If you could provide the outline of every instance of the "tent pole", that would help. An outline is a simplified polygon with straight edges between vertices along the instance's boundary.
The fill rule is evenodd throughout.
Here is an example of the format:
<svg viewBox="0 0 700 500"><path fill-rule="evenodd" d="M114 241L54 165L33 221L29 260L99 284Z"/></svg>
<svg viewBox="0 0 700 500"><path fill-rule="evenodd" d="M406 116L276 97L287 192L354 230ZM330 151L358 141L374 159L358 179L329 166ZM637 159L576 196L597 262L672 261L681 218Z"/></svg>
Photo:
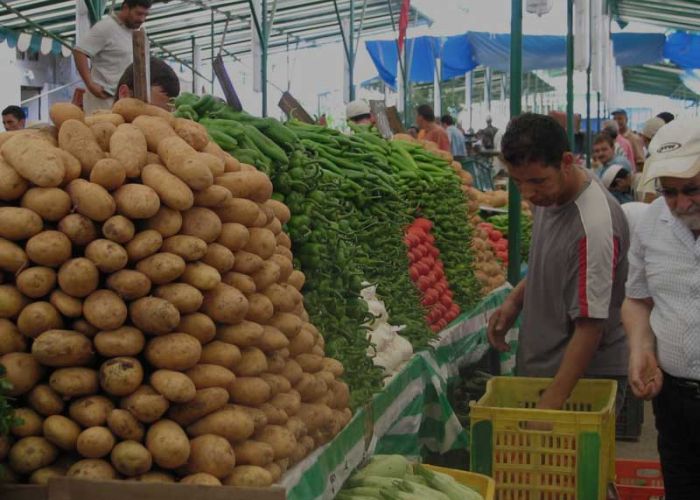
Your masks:
<svg viewBox="0 0 700 500"><path fill-rule="evenodd" d="M592 16L592 9L589 5L588 13L589 17L588 57L587 74L587 87L586 98L587 114L586 137L586 165L589 170L591 167L591 162L592 140L591 133L592 129L591 122L591 86L592 64L592 37L590 34L592 30L592 25L593 21Z"/></svg>
<svg viewBox="0 0 700 500"><path fill-rule="evenodd" d="M573 28L574 6L574 0L567 0L567 130L571 151L574 151L575 144L574 141L574 86L573 82L574 64L574 41Z"/></svg>
<svg viewBox="0 0 700 500"><path fill-rule="evenodd" d="M522 66L522 0L511 0L511 42L510 75L511 79L510 90L510 114L512 119L521 114ZM521 243L521 231L520 226L521 204L520 192L511 178L509 182L508 225L508 253L509 257L508 268L508 281L514 286L520 281L521 267L520 255Z"/></svg>
<svg viewBox="0 0 700 500"><path fill-rule="evenodd" d="M598 132L600 132L602 127L601 126L601 93L597 91L597 128Z"/></svg>
<svg viewBox="0 0 700 500"><path fill-rule="evenodd" d="M354 0L350 0L349 5L350 12L349 13L349 21L350 27L348 35L348 51L349 79L349 95L350 101L355 100L354 71L355 56L354 49L355 46L354 41L355 21L354 8Z"/></svg>
<svg viewBox="0 0 700 500"><path fill-rule="evenodd" d="M191 40L192 62L192 94L196 93L196 70L195 68L196 64L195 60L196 46L196 38L193 36L191 36Z"/></svg>
<svg viewBox="0 0 700 500"><path fill-rule="evenodd" d="M215 49L215 14L213 8L211 11L211 33L210 31L211 42L211 94L214 95L215 83L215 73L214 69Z"/></svg>
<svg viewBox="0 0 700 500"><path fill-rule="evenodd" d="M267 59L268 55L267 50L267 41L269 26L267 10L267 0L262 0L262 40L261 63L262 102L262 116L267 117L268 108L267 81Z"/></svg>

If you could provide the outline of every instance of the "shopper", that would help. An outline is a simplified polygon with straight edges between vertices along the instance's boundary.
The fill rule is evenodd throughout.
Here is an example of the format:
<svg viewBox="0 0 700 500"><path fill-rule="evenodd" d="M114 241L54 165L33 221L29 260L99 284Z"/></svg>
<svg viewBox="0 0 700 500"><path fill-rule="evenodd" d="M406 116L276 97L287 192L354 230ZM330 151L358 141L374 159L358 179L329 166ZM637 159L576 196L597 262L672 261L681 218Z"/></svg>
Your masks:
<svg viewBox="0 0 700 500"><path fill-rule="evenodd" d="M3 125L6 131L12 131L24 129L26 125L26 115L24 111L21 107L15 105L11 105L2 110L2 117Z"/></svg>
<svg viewBox="0 0 700 500"><path fill-rule="evenodd" d="M417 110L416 123L419 128L419 139L435 142L440 149L449 152L450 150L450 144L448 136L444 129L437 124L434 112L432 107L426 104L418 106Z"/></svg>
<svg viewBox="0 0 700 500"><path fill-rule="evenodd" d="M499 130L499 129L493 126L491 116L487 116L486 120L487 126L483 129L478 131L477 135L478 135L481 141L482 149L490 151L495 150L495 137Z"/></svg>
<svg viewBox="0 0 700 500"><path fill-rule="evenodd" d="M626 111L623 109L619 109L612 112L612 116L618 125L619 133L631 143L634 154L634 161L631 163L636 167L635 171L642 171L644 164L645 158L643 146L641 138L631 130L628 127L628 117Z"/></svg>
<svg viewBox="0 0 700 500"><path fill-rule="evenodd" d="M617 124L614 120L606 120L603 124L603 128L602 132L608 134L615 142L615 155L624 155L628 160L630 165L634 165L634 152L631 143L619 133L619 128Z"/></svg>
<svg viewBox="0 0 700 500"><path fill-rule="evenodd" d="M364 98L350 102L346 107L346 119L357 125L373 125L375 120L371 112L369 103Z"/></svg>
<svg viewBox="0 0 700 500"><path fill-rule="evenodd" d="M128 65L133 62L133 31L138 30L145 21L152 3L152 0L124 0L118 14L108 16L96 23L74 49L73 53L77 70L86 85L87 91L84 96L84 109L87 114L102 109L110 109L116 93L118 81Z"/></svg>
<svg viewBox="0 0 700 500"><path fill-rule="evenodd" d="M643 219L635 230L630 251L630 272L627 287L627 298L623 306L623 319L630 345L629 378L634 394L639 398L652 399L658 433L658 446L662 467L667 500L696 499L700 490L700 353L700 268L697 263L700 258L700 118L685 120L675 120L659 130L651 143L651 155L645 167L645 180L658 182L660 197L649 206Z"/></svg>
<svg viewBox="0 0 700 500"><path fill-rule="evenodd" d="M620 206L589 170L576 165L574 155L570 150L565 130L551 117L528 113L511 120L501 143L502 157L523 198L535 206L528 274L509 295L503 304L489 319L488 336L490 343L499 351L510 350L504 338L522 311L516 366L519 376L553 377L553 381L540 397L537 408L561 409L579 379L585 376L613 378L618 380L617 409L621 408L626 385L628 351L620 317L627 271L628 228L625 216Z"/></svg>
<svg viewBox="0 0 700 500"><path fill-rule="evenodd" d="M632 174L624 167L618 164L615 164L610 166L602 176L600 180L617 201L621 204L627 203L635 201L635 197L632 188Z"/></svg>
<svg viewBox="0 0 700 500"><path fill-rule="evenodd" d="M599 177L602 178L602 177L610 166L617 164L622 166L629 171L632 172L632 166L624 155L615 155L615 144L613 140L608 134L602 133L595 137L593 144L593 157L600 167L597 171Z"/></svg>
<svg viewBox="0 0 700 500"><path fill-rule="evenodd" d="M165 62L155 57L150 57L151 104L170 111L172 106L169 102L180 94L180 82L178 77L174 70ZM127 68L117 84L117 97L115 101L124 98L133 96L134 82L134 77L133 64L130 64Z"/></svg>
<svg viewBox="0 0 700 500"><path fill-rule="evenodd" d="M648 148L651 141L655 135L666 123L662 118L658 117L653 117L645 122L640 135L643 141L645 148Z"/></svg>
<svg viewBox="0 0 700 500"><path fill-rule="evenodd" d="M441 117L441 123L447 134L450 144L451 153L455 159L459 160L460 159L466 157L466 145L463 132L455 125L454 120L450 115L445 115Z"/></svg>

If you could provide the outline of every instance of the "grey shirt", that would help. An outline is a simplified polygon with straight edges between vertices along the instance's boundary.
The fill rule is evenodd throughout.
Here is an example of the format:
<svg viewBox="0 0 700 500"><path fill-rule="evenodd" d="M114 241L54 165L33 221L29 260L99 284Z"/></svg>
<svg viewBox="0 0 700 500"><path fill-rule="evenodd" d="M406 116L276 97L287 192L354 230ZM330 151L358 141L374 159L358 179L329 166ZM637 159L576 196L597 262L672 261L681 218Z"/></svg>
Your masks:
<svg viewBox="0 0 700 500"><path fill-rule="evenodd" d="M516 368L519 375L551 377L557 373L567 346L574 332L576 319L587 318L604 320L604 333L599 347L586 372L588 376L623 376L627 374L628 348L621 321L620 308L624 299L628 265L629 231L624 213L617 202L591 173L586 171L589 178L587 185L575 200L561 206L537 207L535 212Z"/></svg>
<svg viewBox="0 0 700 500"><path fill-rule="evenodd" d="M446 131L450 142L451 154L455 157L462 157L466 156L466 149L465 138L462 132L454 125L446 127Z"/></svg>

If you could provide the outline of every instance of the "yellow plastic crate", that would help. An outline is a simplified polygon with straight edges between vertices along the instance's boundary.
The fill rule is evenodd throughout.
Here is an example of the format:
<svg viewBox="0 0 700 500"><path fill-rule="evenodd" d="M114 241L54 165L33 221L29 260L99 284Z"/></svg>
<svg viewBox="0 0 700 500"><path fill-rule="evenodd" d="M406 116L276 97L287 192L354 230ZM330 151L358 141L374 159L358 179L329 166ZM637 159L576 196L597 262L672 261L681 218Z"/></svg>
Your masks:
<svg viewBox="0 0 700 500"><path fill-rule="evenodd" d="M477 402L470 402L471 440L471 470L494 478L496 485L496 499L503 500L601 500L606 499L607 485L615 478L615 399L617 384L614 380L580 380L562 411L533 409L542 393L551 384L552 378L496 377L488 382L485 395ZM540 422L549 424L550 430L529 430L526 422Z"/></svg>
<svg viewBox="0 0 700 500"><path fill-rule="evenodd" d="M480 474L442 467L429 465L425 465L425 467L437 472L443 473L452 477L458 482L473 489L478 493L486 500L495 500L495 483L493 479L487 476Z"/></svg>

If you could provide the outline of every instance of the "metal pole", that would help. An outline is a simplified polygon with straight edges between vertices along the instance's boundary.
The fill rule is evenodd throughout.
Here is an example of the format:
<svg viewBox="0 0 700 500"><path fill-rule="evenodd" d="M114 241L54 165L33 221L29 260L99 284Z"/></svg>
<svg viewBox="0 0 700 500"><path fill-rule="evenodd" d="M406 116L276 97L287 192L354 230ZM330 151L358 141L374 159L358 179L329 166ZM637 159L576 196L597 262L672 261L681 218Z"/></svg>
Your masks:
<svg viewBox="0 0 700 500"><path fill-rule="evenodd" d="M213 9L211 12L211 62L211 94L214 95L215 79L214 65L215 51L215 31L214 27L215 19L215 14Z"/></svg>
<svg viewBox="0 0 700 500"><path fill-rule="evenodd" d="M350 101L355 100L354 71L355 56L354 33L355 29L354 0L350 0L349 6L350 10L349 15L349 25L350 23L348 38L348 54L349 76L349 95Z"/></svg>
<svg viewBox="0 0 700 500"><path fill-rule="evenodd" d="M510 93L510 114L512 119L521 114L522 66L522 0L511 0L511 43L510 74L511 78ZM521 227L520 223L521 207L521 199L520 194L514 182L511 178L509 182L508 205L508 254L509 258L508 267L508 281L514 286L520 281L521 267L520 251L521 247Z"/></svg>
<svg viewBox="0 0 700 500"><path fill-rule="evenodd" d="M262 18L262 38L261 69L262 91L262 116L267 117L268 100L267 89L267 59L268 55L267 50L267 45L269 25L267 11L267 0L262 0L262 10L261 14Z"/></svg>
<svg viewBox="0 0 700 500"><path fill-rule="evenodd" d="M573 84L574 62L573 15L574 17L574 0L567 0L567 130L570 148L572 152L575 146L574 139L574 88Z"/></svg>
<svg viewBox="0 0 700 500"><path fill-rule="evenodd" d="M196 39L193 35L191 38L192 61L192 93L196 95L196 69L195 67L196 63L195 59L196 55L195 56L196 48Z"/></svg>
<svg viewBox="0 0 700 500"><path fill-rule="evenodd" d="M597 129L599 133L601 130L601 93L597 91Z"/></svg>
<svg viewBox="0 0 700 500"><path fill-rule="evenodd" d="M592 38L591 34L592 30L592 9L589 5L588 13L589 17L589 29L588 48L589 56L587 68L587 85L586 98L587 114L586 137L586 165L589 170L591 167L591 162L592 140L591 133L592 129L591 124L591 84L592 62Z"/></svg>

